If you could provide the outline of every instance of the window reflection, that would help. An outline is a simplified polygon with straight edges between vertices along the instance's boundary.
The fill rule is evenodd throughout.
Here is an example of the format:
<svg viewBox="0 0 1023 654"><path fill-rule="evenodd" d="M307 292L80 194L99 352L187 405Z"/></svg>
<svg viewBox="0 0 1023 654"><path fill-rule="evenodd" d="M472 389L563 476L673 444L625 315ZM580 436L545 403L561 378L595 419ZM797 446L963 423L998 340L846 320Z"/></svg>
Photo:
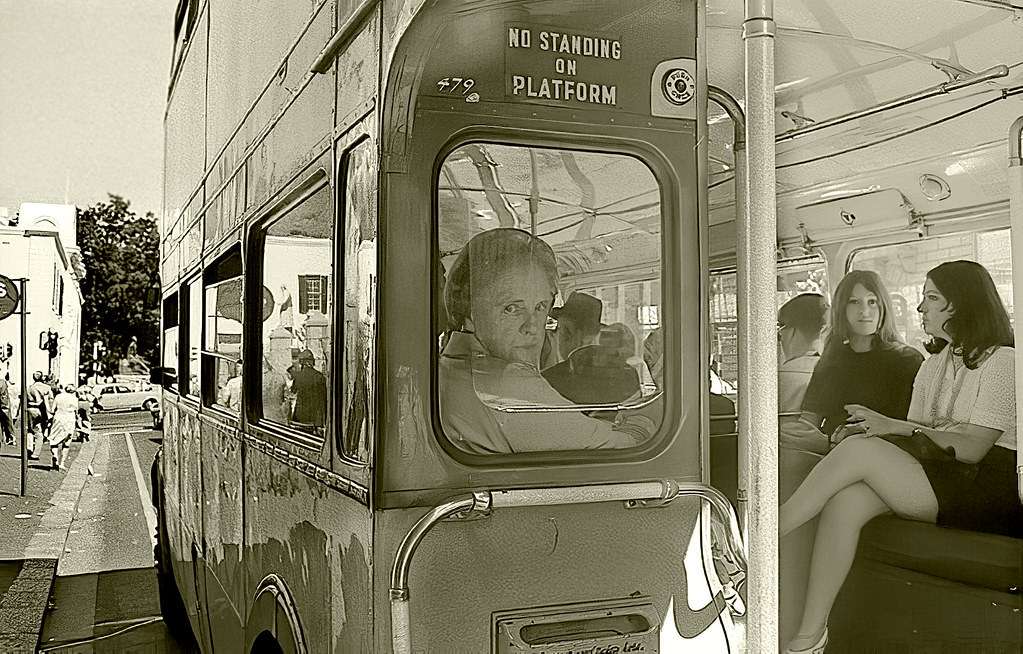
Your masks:
<svg viewBox="0 0 1023 654"><path fill-rule="evenodd" d="M373 424L374 406L373 384L375 373L377 228L376 199L376 166L371 142L367 140L356 146L345 160L344 248L343 364L342 448L345 455L367 461Z"/></svg>
<svg viewBox="0 0 1023 654"><path fill-rule="evenodd" d="M329 187L324 186L270 224L266 231L262 255L263 270L262 347L260 370L262 418L322 437L328 424L327 418L332 346L331 328L334 280L333 257L333 222Z"/></svg>

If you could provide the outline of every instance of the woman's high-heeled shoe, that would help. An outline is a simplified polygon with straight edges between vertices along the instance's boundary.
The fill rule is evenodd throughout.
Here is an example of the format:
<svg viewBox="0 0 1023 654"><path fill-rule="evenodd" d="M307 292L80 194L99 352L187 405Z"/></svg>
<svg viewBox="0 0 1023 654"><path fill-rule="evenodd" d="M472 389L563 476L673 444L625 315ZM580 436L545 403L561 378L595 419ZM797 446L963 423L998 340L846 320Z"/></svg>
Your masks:
<svg viewBox="0 0 1023 654"><path fill-rule="evenodd" d="M782 651L782 654L824 654L826 646L828 642L829 635L827 626L825 627L821 636L816 643L807 648L795 650L788 646Z"/></svg>

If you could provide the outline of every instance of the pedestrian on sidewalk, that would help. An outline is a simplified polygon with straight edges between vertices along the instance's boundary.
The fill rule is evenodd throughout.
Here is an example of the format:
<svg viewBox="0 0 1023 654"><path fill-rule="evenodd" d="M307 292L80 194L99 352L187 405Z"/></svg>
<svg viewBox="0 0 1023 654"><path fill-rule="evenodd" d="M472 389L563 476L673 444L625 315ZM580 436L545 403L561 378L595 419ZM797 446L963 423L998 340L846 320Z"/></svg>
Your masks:
<svg viewBox="0 0 1023 654"><path fill-rule="evenodd" d="M77 412L77 434L76 438L83 441L89 441L91 434L91 414L95 400L90 388L87 386L81 386L77 392L78 405Z"/></svg>
<svg viewBox="0 0 1023 654"><path fill-rule="evenodd" d="M62 393L57 396L54 403L54 414L48 438L52 454L52 469L65 469L65 461L71 440L74 435L76 427L76 416L78 408L78 399L73 385L67 385Z"/></svg>
<svg viewBox="0 0 1023 654"><path fill-rule="evenodd" d="M42 371L34 371L33 376L33 382L26 391L27 395L26 400L28 408L28 424L29 430L33 437L31 444L29 459L39 460L43 447L43 440L52 414L54 398L51 388L44 380Z"/></svg>
<svg viewBox="0 0 1023 654"><path fill-rule="evenodd" d="M0 432L3 444L12 445L15 443L14 436L15 431L13 419L13 413L11 399L7 379L7 375L2 379L0 379Z"/></svg>

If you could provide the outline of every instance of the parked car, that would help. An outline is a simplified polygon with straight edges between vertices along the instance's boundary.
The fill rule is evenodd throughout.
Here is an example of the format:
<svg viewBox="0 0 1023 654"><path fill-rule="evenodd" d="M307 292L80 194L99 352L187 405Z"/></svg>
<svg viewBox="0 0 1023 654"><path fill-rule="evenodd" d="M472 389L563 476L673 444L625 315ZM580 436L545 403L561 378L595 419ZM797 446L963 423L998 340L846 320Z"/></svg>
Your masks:
<svg viewBox="0 0 1023 654"><path fill-rule="evenodd" d="M159 391L150 384L132 384L121 382L98 384L91 390L95 398L95 405L98 410L116 410L120 409L145 410L152 412L159 410Z"/></svg>

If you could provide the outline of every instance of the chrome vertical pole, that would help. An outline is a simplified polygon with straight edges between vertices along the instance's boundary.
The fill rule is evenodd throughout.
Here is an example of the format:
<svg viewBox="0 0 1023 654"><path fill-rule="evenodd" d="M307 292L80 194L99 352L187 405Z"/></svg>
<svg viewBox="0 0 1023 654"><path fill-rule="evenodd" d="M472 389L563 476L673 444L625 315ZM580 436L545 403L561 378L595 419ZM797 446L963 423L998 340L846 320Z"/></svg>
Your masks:
<svg viewBox="0 0 1023 654"><path fill-rule="evenodd" d="M733 151L735 214L737 223L747 214L746 191L747 179L746 128L746 119L742 108L732 96L722 89L712 86L708 86L708 97L725 110L733 124ZM740 524L744 531L747 523L748 501L748 457L744 454L747 450L745 443L740 439L738 443L739 454L737 463L738 467L737 476L736 510Z"/></svg>
<svg viewBox="0 0 1023 654"><path fill-rule="evenodd" d="M1013 309L1023 307L1023 115L1014 121L1009 131L1009 164L1008 175L1010 210L1010 222L1013 281ZM1015 383L1017 406L1023 390L1023 364L1017 354L1015 370ZM1023 502L1023 450L1017 449L1017 470L1019 496ZM1014 323L1016 351L1023 347L1023 321L1018 316ZM1023 414L1017 410L1017 434L1023 433Z"/></svg>
<svg viewBox="0 0 1023 654"><path fill-rule="evenodd" d="M747 646L749 652L777 651L778 646L778 482L777 371L775 289L777 224L775 191L774 40L773 0L747 0L743 29L746 97L748 169L745 211L738 218L737 296L740 376L739 417L740 470L744 464L748 474L747 487L748 511L745 525L749 554Z"/></svg>

